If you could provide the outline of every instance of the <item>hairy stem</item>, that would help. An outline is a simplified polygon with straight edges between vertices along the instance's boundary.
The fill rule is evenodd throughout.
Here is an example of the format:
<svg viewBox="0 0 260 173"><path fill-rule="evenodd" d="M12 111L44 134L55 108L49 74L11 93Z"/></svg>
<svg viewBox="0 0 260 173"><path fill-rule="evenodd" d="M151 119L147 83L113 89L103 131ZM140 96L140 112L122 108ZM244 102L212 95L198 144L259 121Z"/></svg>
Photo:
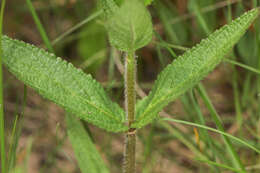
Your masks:
<svg viewBox="0 0 260 173"><path fill-rule="evenodd" d="M125 103L128 122L128 125L129 129L126 134L125 150L124 159L124 163L123 172L126 173L135 173L135 156L136 136L136 129L131 128L131 124L134 122L135 118L135 108L136 94L135 90L136 76L136 65L134 52L132 53L128 53L125 58Z"/></svg>

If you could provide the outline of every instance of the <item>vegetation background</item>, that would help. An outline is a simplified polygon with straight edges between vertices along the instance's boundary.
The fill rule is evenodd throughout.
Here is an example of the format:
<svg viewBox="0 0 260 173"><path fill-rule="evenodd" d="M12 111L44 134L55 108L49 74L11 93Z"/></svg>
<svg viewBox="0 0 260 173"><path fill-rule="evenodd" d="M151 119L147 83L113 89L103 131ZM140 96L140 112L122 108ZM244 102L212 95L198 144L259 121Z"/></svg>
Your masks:
<svg viewBox="0 0 260 173"><path fill-rule="evenodd" d="M99 3L94 0L33 0L32 4L50 40L56 55L64 58L87 73L91 73L97 80L101 82L113 100L119 102L123 107L124 88L123 90L122 63L122 55L109 45L103 21L99 12ZM52 173L65 173L80 172L75 160L71 146L67 138L64 120L64 111L54 104L42 98L30 88L25 92L23 84L4 69L4 92L7 148L18 140L15 166L20 172L25 173L47 172ZM155 0L149 7L153 19L155 34L151 44L137 52L138 58L138 72L139 98L143 93L148 93L158 73L178 55L182 54L185 49L193 46L216 29L250 9L260 5L259 0ZM203 83L215 108L223 121L226 132L238 137L259 148L260 130L260 76L253 70L260 69L260 22L257 21L235 47L228 57L245 66L237 66L225 61L205 79ZM175 123L170 125L156 122L138 132L137 147L137 172L151 173L230 172L231 161L220 135L216 133L206 133L200 129ZM9 0L6 7L4 22L4 34L44 48L44 38L39 32L37 25L26 0ZM123 156L123 149L124 135L108 133L89 124L84 124L105 161L112 172L120 172ZM201 124L201 114L204 118L205 125L216 128L208 110L196 93L191 91L167 107L165 116ZM248 171L254 173L260 172L259 154L236 142L233 142L235 150ZM202 155L211 155L220 165L211 166L216 163L204 162L195 158ZM13 128L16 127L16 135L12 135ZM209 140L214 147L208 148ZM66 34L72 28L77 27Z"/></svg>

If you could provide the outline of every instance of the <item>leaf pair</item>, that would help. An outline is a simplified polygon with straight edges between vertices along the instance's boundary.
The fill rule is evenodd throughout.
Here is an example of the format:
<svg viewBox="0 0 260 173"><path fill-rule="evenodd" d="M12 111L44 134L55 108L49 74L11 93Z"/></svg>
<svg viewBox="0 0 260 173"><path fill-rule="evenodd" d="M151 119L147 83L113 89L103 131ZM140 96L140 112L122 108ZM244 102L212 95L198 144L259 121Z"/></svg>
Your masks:
<svg viewBox="0 0 260 173"><path fill-rule="evenodd" d="M39 94L61 106L68 111L89 122L99 127L109 131L118 132L126 131L128 127L125 124L125 118L124 111L115 103L110 100L101 86L89 75L84 74L81 70L77 69L72 65L61 59L38 48L20 41L13 40L5 36L2 38L3 52L3 62L7 67L16 77L27 85L35 89ZM258 15L258 9L253 9L236 20L210 35L208 39L204 40L198 45L193 48L180 57L162 71L157 80L149 95L138 103L136 109L136 121L132 127L140 128L150 123L166 105L195 85L212 70L220 62L223 57L239 39ZM130 49L136 48L131 43ZM137 46L142 44L133 44Z"/></svg>

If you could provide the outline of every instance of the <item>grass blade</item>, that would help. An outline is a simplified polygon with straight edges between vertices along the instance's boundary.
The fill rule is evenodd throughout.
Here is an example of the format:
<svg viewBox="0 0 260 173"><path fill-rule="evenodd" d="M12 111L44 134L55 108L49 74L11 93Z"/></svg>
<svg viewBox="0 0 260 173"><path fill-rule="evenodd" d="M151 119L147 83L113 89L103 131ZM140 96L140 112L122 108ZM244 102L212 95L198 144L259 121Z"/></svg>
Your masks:
<svg viewBox="0 0 260 173"><path fill-rule="evenodd" d="M52 41L52 45L56 45L58 43L67 36L79 28L86 24L95 19L102 14L103 11L98 11L94 13L82 21L71 28L70 29L59 36L54 40Z"/></svg>
<svg viewBox="0 0 260 173"><path fill-rule="evenodd" d="M206 122L203 114L201 110L197 100L194 94L194 92L192 92L190 96L191 100L191 101L196 112L198 117L198 122L203 125L206 125ZM214 160L215 161L217 157L217 153L218 153L214 147L214 140L213 140L205 129L204 128L201 132L202 136L204 137L204 141L208 146L209 147L211 152L212 152L213 157L212 157ZM218 172L220 172L217 167L216 169L215 167L215 171Z"/></svg>
<svg viewBox="0 0 260 173"><path fill-rule="evenodd" d="M54 52L54 49L53 49L50 41L49 40L45 30L40 20L32 3L31 0L26 0L27 5L31 13L33 18L38 30L39 31L42 38L47 48L50 52Z"/></svg>
<svg viewBox="0 0 260 173"><path fill-rule="evenodd" d="M191 1L191 4L190 5L194 13L198 20L199 25L201 26L204 32L208 35L212 32L210 30L208 24L204 18L204 17L201 12L198 1Z"/></svg>
<svg viewBox="0 0 260 173"><path fill-rule="evenodd" d="M27 87L24 85L23 101L22 105L22 109L19 117L17 114L16 119L15 119L12 132L11 141L12 142L9 149L8 157L7 172L11 171L16 165L16 158L17 148L20 136L21 136L22 129L24 121L24 111L26 106L27 100Z"/></svg>
<svg viewBox="0 0 260 173"><path fill-rule="evenodd" d="M167 121L176 122L174 123L179 123L187 125L196 127L208 130L213 132L218 133L226 137L234 140L246 146L251 149L260 154L260 149L257 148L243 140L236 137L230 134L224 132L220 130L215 129L204 125L194 123L186 121L174 119L172 118L163 118L159 120Z"/></svg>
<svg viewBox="0 0 260 173"><path fill-rule="evenodd" d="M10 139L11 142L8 153L7 169L7 171L8 173L11 169L16 156L15 149L15 140L17 129L18 115L16 115L13 125L12 131L11 140Z"/></svg>
<svg viewBox="0 0 260 173"><path fill-rule="evenodd" d="M5 160L6 162L5 144L5 131L4 114L4 110L3 93L3 74L2 70L3 52L2 45L0 42L0 133L1 157L1 171L2 173L6 173L6 165ZM0 40L2 40L3 21L4 12L6 1L4 0L2 0L1 6L0 19Z"/></svg>
<svg viewBox="0 0 260 173"><path fill-rule="evenodd" d="M89 173L91 170L91 173L109 173L109 172L103 161L96 148L88 134L81 123L81 122L71 115L70 114L66 114L66 122L68 130L68 135L71 143L80 168L82 172L83 173Z"/></svg>
<svg viewBox="0 0 260 173"><path fill-rule="evenodd" d="M168 132L174 136L180 141L188 148L198 157L205 160L205 159L209 159L209 158L205 153L200 151L193 142L190 137L185 137L188 135L184 135L183 132L180 131L177 127L173 127L168 123L164 121L159 121L160 126L161 126L167 130ZM168 121L171 121L167 119L165 119Z"/></svg>
<svg viewBox="0 0 260 173"><path fill-rule="evenodd" d="M240 62L229 59L227 59L223 60L229 63L243 68L247 70L255 73L259 75L260 74L260 70L257 69L253 67L249 66L245 64L240 63Z"/></svg>
<svg viewBox="0 0 260 173"><path fill-rule="evenodd" d="M209 109L210 113L211 116L215 123L217 127L220 131L224 132L224 128L222 124L221 120L218 114L210 100L204 88L200 83L198 86L198 91L208 109ZM243 170L245 169L238 155L235 150L230 141L225 134L224 136L223 134L223 139L230 155L232 159L233 163L236 168L239 168Z"/></svg>
<svg viewBox="0 0 260 173"><path fill-rule="evenodd" d="M204 160L196 159L197 160L200 162L204 162L210 165L212 165L222 168L224 168L231 171L238 173L243 173L243 171L241 170L236 169L224 164L222 164L212 161L208 160Z"/></svg>

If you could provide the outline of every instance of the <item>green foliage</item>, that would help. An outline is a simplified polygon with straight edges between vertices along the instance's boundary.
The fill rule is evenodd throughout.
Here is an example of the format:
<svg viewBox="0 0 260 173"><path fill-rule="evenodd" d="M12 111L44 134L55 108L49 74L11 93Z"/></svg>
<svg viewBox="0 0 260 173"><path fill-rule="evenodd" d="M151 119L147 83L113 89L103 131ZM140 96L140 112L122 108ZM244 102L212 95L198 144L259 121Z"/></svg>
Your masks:
<svg viewBox="0 0 260 173"><path fill-rule="evenodd" d="M224 56L228 52L244 33L257 16L259 12L259 9L254 9L247 13L246 13L239 18L234 21L230 24L223 27L212 34L208 38L204 40L198 45L188 51L163 70L159 76L152 90L148 96L138 103L136 113L137 111L137 119L133 126L134 127L140 128L147 124L151 122L166 105L191 88L195 85L213 69L218 64Z"/></svg>
<svg viewBox="0 0 260 173"><path fill-rule="evenodd" d="M238 43L236 47L237 49L238 57L240 57L243 63L252 67L258 68L258 48L256 32L252 31L253 30L248 30ZM245 10L242 4L238 3L237 6L235 15L237 16L241 14ZM255 22L255 26L257 26L257 24L259 23ZM254 29L257 29L257 27L254 27Z"/></svg>
<svg viewBox="0 0 260 173"><path fill-rule="evenodd" d="M126 1L124 0L100 0L100 1L102 4L103 8L105 11L110 10L111 10L111 12L115 11L112 9L117 9L113 7L117 6L119 7ZM142 0L143 2L146 6L151 4L153 1L154 0Z"/></svg>
<svg viewBox="0 0 260 173"><path fill-rule="evenodd" d="M118 12L119 6L117 6L123 2L120 0L115 1L113 0L101 0L99 1L104 12L105 18L110 18L117 10Z"/></svg>
<svg viewBox="0 0 260 173"><path fill-rule="evenodd" d="M120 6L122 5L125 0L114 0L117 5Z"/></svg>
<svg viewBox="0 0 260 173"><path fill-rule="evenodd" d="M249 31L245 34L245 36L240 41L237 46L239 55L241 56L243 62L250 66L258 68L257 67L258 57L258 53L257 40L254 38L256 37L254 33Z"/></svg>
<svg viewBox="0 0 260 173"><path fill-rule="evenodd" d="M153 1L154 0L144 0L144 4L146 5L150 5Z"/></svg>
<svg viewBox="0 0 260 173"><path fill-rule="evenodd" d="M3 74L3 69L2 67L4 54L3 51L3 46L1 42L0 43L0 151L1 159L0 164L1 162L1 168L0 168L2 173L6 173L6 156L5 137L5 127L4 110L4 95L3 97L4 92ZM0 18L0 40L2 39L3 33L3 20L5 8L6 1L4 0L2 2L1 0Z"/></svg>
<svg viewBox="0 0 260 173"><path fill-rule="evenodd" d="M106 31L104 27L96 22L91 22L83 28L80 34L82 36L78 42L77 48L78 52L82 59L84 59L84 63L81 65L85 70L87 66L87 71L90 72L95 72L100 65L104 62L106 56L107 50L107 48Z"/></svg>
<svg viewBox="0 0 260 173"><path fill-rule="evenodd" d="M196 127L208 130L209 131L210 131L220 134L233 140L242 144L258 153L260 153L260 150L254 146L244 140L243 140L232 135L228 133L224 132L220 130L215 129L204 125L194 123L186 121L174 119L172 118L161 118L163 119L159 119L162 120L176 122L178 123L187 125Z"/></svg>
<svg viewBox="0 0 260 173"><path fill-rule="evenodd" d="M107 24L107 29L109 34L109 38L111 45L122 51L131 52L143 47L151 41L153 32L151 17L148 11L143 3L138 0L132 0L130 1L125 1L119 10L117 10L109 20Z"/></svg>
<svg viewBox="0 0 260 173"><path fill-rule="evenodd" d="M43 41L50 52L54 53L54 50L52 46L50 41L49 40L46 32L41 22L33 5L31 1L32 0L26 0L26 2L30 12L31 12L33 18L39 32L41 36Z"/></svg>
<svg viewBox="0 0 260 173"><path fill-rule="evenodd" d="M89 122L103 129L115 132L124 131L128 128L124 124L125 121L124 112L120 107L109 99L101 85L93 79L90 75L86 75L82 70L76 69L73 65L42 50L33 46L17 40L13 40L5 36L2 40L3 47L4 63L13 74L27 85L35 89L39 94L61 106L68 111Z"/></svg>
<svg viewBox="0 0 260 173"><path fill-rule="evenodd" d="M172 24L170 19L168 18L175 18L178 14L177 8L174 5L170 6L167 4L162 3L164 2L159 1L155 3L156 8L161 21L164 27L163 27L165 31L167 41L171 42L176 44L183 45L185 44L188 38L188 33L186 28L188 28L181 22L179 22Z"/></svg>
<svg viewBox="0 0 260 173"><path fill-rule="evenodd" d="M90 137L84 128L81 122L68 113L66 116L66 121L68 133L69 138L71 143L80 168L82 173L89 173L91 169L91 173L109 173L109 172L106 166L97 150Z"/></svg>
<svg viewBox="0 0 260 173"><path fill-rule="evenodd" d="M209 12L206 14L202 14L202 9L205 7L207 7L214 3L215 0L197 0L195 1L189 1L188 4L188 8L190 12L195 14L198 25L199 33L203 33L210 34L213 29L216 25L216 11Z"/></svg>

